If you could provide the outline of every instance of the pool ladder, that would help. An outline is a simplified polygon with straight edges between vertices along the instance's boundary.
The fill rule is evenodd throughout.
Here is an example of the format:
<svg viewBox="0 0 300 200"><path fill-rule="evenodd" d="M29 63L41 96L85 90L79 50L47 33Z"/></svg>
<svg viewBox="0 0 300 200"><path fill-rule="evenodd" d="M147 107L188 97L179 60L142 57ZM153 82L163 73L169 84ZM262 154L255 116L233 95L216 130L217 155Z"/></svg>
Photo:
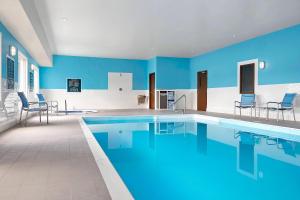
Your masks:
<svg viewBox="0 0 300 200"><path fill-rule="evenodd" d="M183 99L184 99L184 108L183 109L179 109L177 110L182 110L183 114L185 114L186 110L186 95L185 94L181 96L174 102L173 107L173 109L176 113L176 108L175 108L178 103Z"/></svg>

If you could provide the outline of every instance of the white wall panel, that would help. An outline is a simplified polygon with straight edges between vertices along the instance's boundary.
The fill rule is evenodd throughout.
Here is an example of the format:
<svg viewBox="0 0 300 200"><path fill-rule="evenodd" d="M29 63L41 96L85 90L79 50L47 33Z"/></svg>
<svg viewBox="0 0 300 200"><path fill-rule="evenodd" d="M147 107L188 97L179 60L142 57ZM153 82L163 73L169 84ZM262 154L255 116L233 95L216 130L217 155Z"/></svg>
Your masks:
<svg viewBox="0 0 300 200"><path fill-rule="evenodd" d="M266 106L266 102L271 101L282 101L284 94L288 92L294 92L298 94L295 104L296 108L296 117L300 122L300 83L293 84L287 84L265 85L260 85L256 88L257 102L257 106ZM226 87L224 88L209 88L207 93L208 99L207 111L213 112L233 114L234 110L234 100L240 100L240 95L237 87ZM193 100L187 100L193 102L193 109L196 110L197 108L197 90L191 90L190 98L193 98ZM285 118L291 120L292 116L290 112L286 112ZM243 109L242 114L245 115L250 115L250 109L248 111ZM266 117L266 111L261 109L261 117ZM270 117L275 118L277 113L272 111Z"/></svg>
<svg viewBox="0 0 300 200"><path fill-rule="evenodd" d="M133 81L132 77L132 73L113 73L109 72L108 75L108 90L113 91L119 91L119 90L121 87L123 91L131 91L132 89L132 85Z"/></svg>
<svg viewBox="0 0 300 200"><path fill-rule="evenodd" d="M80 93L69 93L65 91L67 90L61 89L44 89L40 91L45 95L47 100L57 100L59 103L59 109L64 109L64 101L67 100L68 108L69 109L125 109L148 108L148 103L142 105L138 105L137 96L140 95L148 95L148 90L141 90L121 91L99 90L84 90Z"/></svg>

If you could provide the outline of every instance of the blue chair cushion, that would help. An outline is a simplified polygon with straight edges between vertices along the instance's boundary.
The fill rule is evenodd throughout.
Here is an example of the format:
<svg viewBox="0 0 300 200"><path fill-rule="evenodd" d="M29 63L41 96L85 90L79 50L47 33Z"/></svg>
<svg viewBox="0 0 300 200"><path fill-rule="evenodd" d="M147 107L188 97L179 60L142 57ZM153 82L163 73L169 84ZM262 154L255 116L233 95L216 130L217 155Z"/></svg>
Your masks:
<svg viewBox="0 0 300 200"><path fill-rule="evenodd" d="M242 94L241 99L240 107L245 108L253 107L255 104L255 94Z"/></svg>
<svg viewBox="0 0 300 200"><path fill-rule="evenodd" d="M286 93L281 104L281 108L283 109L284 108L289 108L293 107L293 102L297 94L295 93Z"/></svg>
<svg viewBox="0 0 300 200"><path fill-rule="evenodd" d="M29 103L24 93L25 92L19 92L17 93L20 99L21 99L23 109L24 108L29 108Z"/></svg>

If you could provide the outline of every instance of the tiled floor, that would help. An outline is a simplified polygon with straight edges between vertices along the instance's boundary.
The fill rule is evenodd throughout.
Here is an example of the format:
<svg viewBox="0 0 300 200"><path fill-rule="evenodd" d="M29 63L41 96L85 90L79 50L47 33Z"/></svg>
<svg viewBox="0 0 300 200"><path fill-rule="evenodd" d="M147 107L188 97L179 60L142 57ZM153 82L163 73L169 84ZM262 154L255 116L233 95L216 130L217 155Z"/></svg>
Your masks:
<svg viewBox="0 0 300 200"><path fill-rule="evenodd" d="M83 200L106 199L111 199L102 177L93 158L92 154L85 139L78 122L80 115L72 116L63 116L51 116L49 125L43 124L41 127L37 118L30 119L27 127L20 126L12 129L0 134L0 199L7 200L15 199L30 200L53 200L60 199L64 200L73 199ZM163 112L144 110L112 110L110 111L100 111L94 115L135 115L158 114L174 114L174 112ZM256 118L242 117L242 120L258 122L298 128L300 128L300 122L277 122L274 120L267 121L263 119ZM239 118L232 115L228 115L212 113L204 113L192 111L186 113L198 113L206 115L228 118Z"/></svg>
<svg viewBox="0 0 300 200"><path fill-rule="evenodd" d="M0 199L7 200L13 199L32 200L39 200L48 199L54 200L58 199L65 200L72 199L85 200L110 199L108 191L91 153L88 145L78 123L78 116L60 116L56 117L51 117L51 124L39 126L38 118L34 118L29 121L27 127L22 127L14 128L0 135Z"/></svg>

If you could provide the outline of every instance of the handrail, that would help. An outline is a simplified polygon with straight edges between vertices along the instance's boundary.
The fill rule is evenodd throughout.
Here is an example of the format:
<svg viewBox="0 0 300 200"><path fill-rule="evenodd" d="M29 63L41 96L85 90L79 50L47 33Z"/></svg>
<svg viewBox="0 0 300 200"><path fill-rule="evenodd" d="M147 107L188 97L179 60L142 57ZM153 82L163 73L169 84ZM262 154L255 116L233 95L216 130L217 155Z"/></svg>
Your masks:
<svg viewBox="0 0 300 200"><path fill-rule="evenodd" d="M181 96L174 102L173 107L174 105L174 110L176 110L175 107L178 102L182 99L184 98L184 104L183 115L185 113L186 109L186 95L185 94Z"/></svg>

